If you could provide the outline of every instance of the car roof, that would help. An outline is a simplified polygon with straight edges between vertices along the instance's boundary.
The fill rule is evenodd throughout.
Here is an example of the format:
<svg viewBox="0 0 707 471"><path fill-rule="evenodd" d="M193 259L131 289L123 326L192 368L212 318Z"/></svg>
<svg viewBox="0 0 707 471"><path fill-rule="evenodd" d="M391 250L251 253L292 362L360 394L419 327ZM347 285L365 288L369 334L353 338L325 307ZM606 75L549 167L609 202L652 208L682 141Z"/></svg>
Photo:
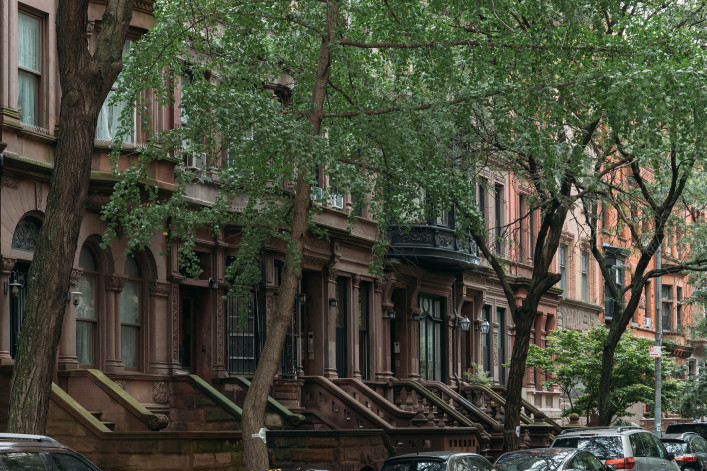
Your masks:
<svg viewBox="0 0 707 471"><path fill-rule="evenodd" d="M470 452L444 451L430 451L428 452L423 452L407 454L397 456L389 458L388 460L406 459L415 458L432 458L444 460L444 459L448 459L453 456L482 456L478 454Z"/></svg>
<svg viewBox="0 0 707 471"><path fill-rule="evenodd" d="M552 456L556 455L563 454L575 453L581 451L576 448L558 447L553 448L534 448L514 451L508 452L501 456L509 455L513 454L514 455L541 456Z"/></svg>
<svg viewBox="0 0 707 471"><path fill-rule="evenodd" d="M33 451L70 452L74 451L48 436L25 434L18 434L0 433L0 452L17 451Z"/></svg>
<svg viewBox="0 0 707 471"><path fill-rule="evenodd" d="M597 435L611 435L635 432L648 432L644 429L638 426L599 426L595 427L588 427L572 428L563 430L556 438L559 438L571 435L581 434L588 435L586 434Z"/></svg>

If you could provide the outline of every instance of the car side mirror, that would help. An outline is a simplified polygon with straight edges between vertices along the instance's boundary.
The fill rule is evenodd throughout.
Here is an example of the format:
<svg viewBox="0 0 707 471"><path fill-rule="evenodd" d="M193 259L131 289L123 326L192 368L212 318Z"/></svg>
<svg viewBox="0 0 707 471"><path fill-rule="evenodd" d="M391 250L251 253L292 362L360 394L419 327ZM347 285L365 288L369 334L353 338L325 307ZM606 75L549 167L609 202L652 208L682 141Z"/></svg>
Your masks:
<svg viewBox="0 0 707 471"><path fill-rule="evenodd" d="M675 456L675 454L671 452L667 452L667 459L670 460L674 460Z"/></svg>

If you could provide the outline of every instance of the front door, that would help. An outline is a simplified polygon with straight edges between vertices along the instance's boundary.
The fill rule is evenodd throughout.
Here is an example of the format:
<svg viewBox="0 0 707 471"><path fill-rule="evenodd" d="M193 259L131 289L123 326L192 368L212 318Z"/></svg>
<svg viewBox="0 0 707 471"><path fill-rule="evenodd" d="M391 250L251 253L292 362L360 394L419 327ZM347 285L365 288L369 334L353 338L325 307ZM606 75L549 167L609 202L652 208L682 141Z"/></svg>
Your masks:
<svg viewBox="0 0 707 471"><path fill-rule="evenodd" d="M196 338L195 325L195 304L194 297L188 293L181 296L180 311L180 330L179 359L183 368L189 371L194 371L196 358L195 353Z"/></svg>
<svg viewBox="0 0 707 471"><path fill-rule="evenodd" d="M29 264L15 264L15 269L11 272L9 280L10 308L10 353L12 358L15 358L18 350L19 340L22 323L24 317L27 292L27 274L29 270Z"/></svg>

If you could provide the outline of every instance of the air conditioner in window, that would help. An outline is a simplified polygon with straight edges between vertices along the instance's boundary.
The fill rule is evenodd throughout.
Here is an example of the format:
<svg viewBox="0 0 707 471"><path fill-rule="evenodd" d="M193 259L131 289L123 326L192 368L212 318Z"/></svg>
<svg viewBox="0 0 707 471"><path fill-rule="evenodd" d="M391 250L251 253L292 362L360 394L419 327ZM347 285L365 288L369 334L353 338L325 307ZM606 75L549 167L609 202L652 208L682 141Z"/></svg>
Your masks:
<svg viewBox="0 0 707 471"><path fill-rule="evenodd" d="M339 194L334 194L330 195L330 203L332 207L332 208L339 209L343 209L344 205L343 196Z"/></svg>
<svg viewBox="0 0 707 471"><path fill-rule="evenodd" d="M650 318L645 318L645 327L647 328L651 328L652 326L652 319Z"/></svg>
<svg viewBox="0 0 707 471"><path fill-rule="evenodd" d="M320 187L312 187L310 190L310 198L315 201L320 200L323 198L323 189Z"/></svg>
<svg viewBox="0 0 707 471"><path fill-rule="evenodd" d="M185 157L185 168L190 169L199 169L203 168L206 162L206 153L199 153L197 154L187 154Z"/></svg>

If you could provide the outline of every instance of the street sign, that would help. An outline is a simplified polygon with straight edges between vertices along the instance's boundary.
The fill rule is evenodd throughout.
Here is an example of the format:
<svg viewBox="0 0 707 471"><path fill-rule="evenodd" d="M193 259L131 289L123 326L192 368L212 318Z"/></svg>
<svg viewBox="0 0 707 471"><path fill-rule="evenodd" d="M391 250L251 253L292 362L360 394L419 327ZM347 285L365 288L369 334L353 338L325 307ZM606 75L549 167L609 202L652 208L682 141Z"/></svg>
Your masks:
<svg viewBox="0 0 707 471"><path fill-rule="evenodd" d="M661 346L653 345L654 346L650 346L650 357L656 358L660 358L662 356L661 353Z"/></svg>

